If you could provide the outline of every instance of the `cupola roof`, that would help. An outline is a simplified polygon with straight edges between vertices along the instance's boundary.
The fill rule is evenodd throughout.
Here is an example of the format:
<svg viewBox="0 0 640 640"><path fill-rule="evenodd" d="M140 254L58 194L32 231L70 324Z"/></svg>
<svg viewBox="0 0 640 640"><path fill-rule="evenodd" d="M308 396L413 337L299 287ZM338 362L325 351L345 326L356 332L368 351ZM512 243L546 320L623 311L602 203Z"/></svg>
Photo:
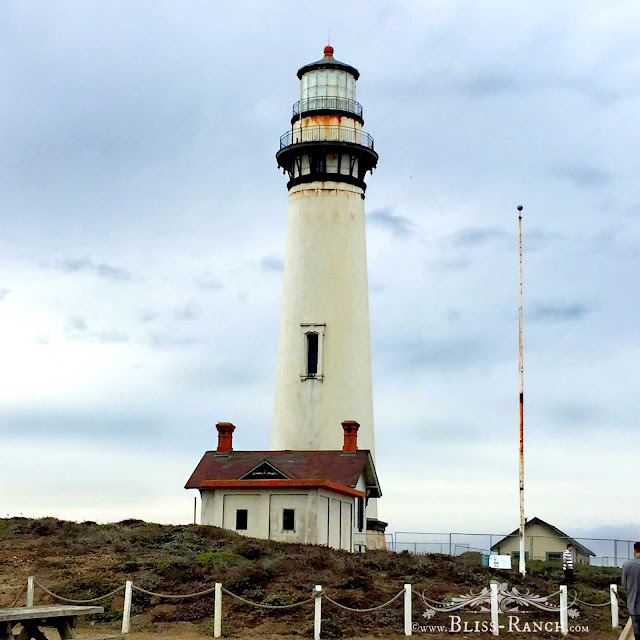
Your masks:
<svg viewBox="0 0 640 640"><path fill-rule="evenodd" d="M324 48L324 57L318 61L307 64L300 68L297 73L297 77L301 79L304 74L317 69L336 69L349 72L357 80L359 77L359 72L355 67L337 60L333 57L334 49L329 45Z"/></svg>

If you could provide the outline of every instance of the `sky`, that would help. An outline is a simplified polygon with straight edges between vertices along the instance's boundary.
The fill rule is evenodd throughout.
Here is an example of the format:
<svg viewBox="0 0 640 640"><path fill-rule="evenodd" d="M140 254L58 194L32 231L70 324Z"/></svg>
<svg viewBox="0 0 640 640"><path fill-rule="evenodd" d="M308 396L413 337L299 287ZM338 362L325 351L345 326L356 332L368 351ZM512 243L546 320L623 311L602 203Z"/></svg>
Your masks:
<svg viewBox="0 0 640 640"><path fill-rule="evenodd" d="M638 188L640 133L640 8L636 1L498 1L428 0L410 2L166 1L58 2L7 0L0 7L0 337L0 515L48 516L105 522L131 517L170 523L191 522L194 494L182 488L204 451L216 447L216 421L232 421L235 449L269 449L287 210L286 179L275 166L279 137L290 127L291 105L300 98L296 69L321 57L329 36L337 58L360 69L357 98L380 159L366 191L367 234L377 467L383 492L378 511L390 531L510 533L518 525L518 266L517 205L523 205L525 444L525 510L573 535L640 539L638 437L640 195Z"/></svg>

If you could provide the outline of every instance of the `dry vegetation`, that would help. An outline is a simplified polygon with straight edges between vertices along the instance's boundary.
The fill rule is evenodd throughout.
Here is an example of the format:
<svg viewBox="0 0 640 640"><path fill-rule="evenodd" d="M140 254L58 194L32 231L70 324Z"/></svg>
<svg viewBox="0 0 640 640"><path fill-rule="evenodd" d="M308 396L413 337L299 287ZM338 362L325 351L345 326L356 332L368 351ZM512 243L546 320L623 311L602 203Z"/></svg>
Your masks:
<svg viewBox="0 0 640 640"><path fill-rule="evenodd" d="M246 538L232 532L205 526L163 526L130 519L116 524L76 523L49 518L39 519L13 518L0 520L0 606L11 606L31 574L55 593L71 598L84 599L106 594L129 580L148 590L162 593L183 594L201 591L220 581L229 590L257 603L288 604L308 598L314 585L321 583L335 600L355 608L366 608L389 600L406 582L435 601L481 589L497 577L513 586L544 595L556 591L561 568L543 563L533 564L525 581L516 572L506 575L481 566L480 555L472 553L457 557L374 551L359 555L308 545L293 545ZM212 596L176 601L163 600L135 592L132 623L133 630L152 632L167 630L175 637L188 635L185 625L194 633L211 636ZM312 636L313 605L276 612L266 612L226 597L224 607L223 636L283 635ZM351 614L324 603L323 607L323 637L385 636L402 637L402 598L389 607L375 613ZM619 570L577 566L579 599L590 602L602 602L607 598L609 583L619 581ZM580 623L590 626L589 638L618 638L610 629L609 609L581 609ZM99 623L117 629L123 602L121 594L104 602L105 612ZM42 592L36 591L36 604L53 602ZM423 609L414 599L414 620L420 620ZM492 636L474 632L467 637L479 638ZM626 608L621 607L621 618L626 620ZM423 634L432 640L441 636L434 634Z"/></svg>

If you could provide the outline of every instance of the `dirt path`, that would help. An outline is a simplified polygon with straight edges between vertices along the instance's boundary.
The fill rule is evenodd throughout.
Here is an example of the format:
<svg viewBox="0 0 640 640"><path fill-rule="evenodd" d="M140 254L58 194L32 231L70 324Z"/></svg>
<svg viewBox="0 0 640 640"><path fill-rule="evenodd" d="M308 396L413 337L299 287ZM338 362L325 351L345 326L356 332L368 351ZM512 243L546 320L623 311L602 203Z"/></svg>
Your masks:
<svg viewBox="0 0 640 640"><path fill-rule="evenodd" d="M212 623L171 622L173 623L156 623L150 628L143 630L134 630L126 636L127 640L207 640L213 637ZM269 622L252 628L247 628L241 632L227 636L234 640L311 640L307 636L294 634L282 635L275 633L270 628ZM450 640L454 638L461 640L488 640L496 637L489 633L416 633L411 637L417 640ZM585 639L592 640L618 640L621 630L612 631L593 633L570 634L566 636L545 634L544 638L565 638L569 640ZM94 636L99 634L112 635L119 632L115 629L96 625L90 627L78 628L78 640L88 636ZM344 636L343 640L407 640L402 633L389 633L378 636L366 636L352 637ZM501 636L510 640L541 640L537 633L501 633Z"/></svg>

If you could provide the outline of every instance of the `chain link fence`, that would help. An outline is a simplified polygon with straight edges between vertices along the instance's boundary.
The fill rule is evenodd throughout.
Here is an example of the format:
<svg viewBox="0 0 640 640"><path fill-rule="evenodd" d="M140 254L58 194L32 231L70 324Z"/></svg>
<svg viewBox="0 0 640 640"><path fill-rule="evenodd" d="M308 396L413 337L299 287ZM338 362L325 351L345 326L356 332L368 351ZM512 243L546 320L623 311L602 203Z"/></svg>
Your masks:
<svg viewBox="0 0 640 640"><path fill-rule="evenodd" d="M396 552L407 551L418 554L436 553L452 555L460 555L466 552L478 552L484 554L495 552L494 545L500 542L503 547L509 547L511 540L518 547L518 535L509 535L493 533L437 532L398 532L386 534L387 548ZM526 534L525 539L525 551L527 559L550 561L560 561L558 555L569 542L578 543L594 555L586 554L589 564L596 566L621 567L623 563L632 558L634 541L620 539L546 536Z"/></svg>

